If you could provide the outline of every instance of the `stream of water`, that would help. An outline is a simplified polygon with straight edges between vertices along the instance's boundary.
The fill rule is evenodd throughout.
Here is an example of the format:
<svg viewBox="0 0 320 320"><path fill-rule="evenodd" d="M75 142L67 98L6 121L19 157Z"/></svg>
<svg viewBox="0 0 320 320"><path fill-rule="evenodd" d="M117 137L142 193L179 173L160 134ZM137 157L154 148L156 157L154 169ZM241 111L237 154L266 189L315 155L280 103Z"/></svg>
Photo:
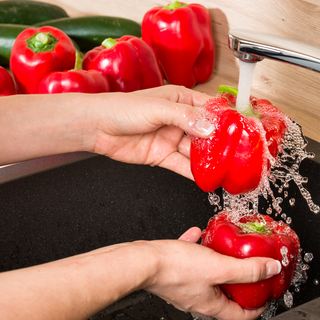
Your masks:
<svg viewBox="0 0 320 320"><path fill-rule="evenodd" d="M238 93L237 97L236 106L237 110L241 113L245 113L243 111L247 109L247 108L250 103L250 95L253 78L255 66L256 66L256 63L252 63L246 62L239 60L239 72Z"/></svg>
<svg viewBox="0 0 320 320"><path fill-rule="evenodd" d="M314 213L320 213L320 207L313 202L311 195L304 186L308 179L300 175L299 170L300 165L303 159L308 158L313 158L314 154L306 152L307 141L303 135L300 125L288 118L288 128L282 143L283 149L277 159L269 159L272 166L271 170L256 190L243 195L232 195L223 190L223 200L216 193L209 193L208 200L215 207L213 211L217 212L222 209L228 211L232 216L235 221L247 214L258 213L258 203L261 196L268 200L270 198L271 202L265 213L261 212L263 214L273 214L282 218L286 224L290 225L293 219L282 212L281 204L285 198L290 197L288 193L289 182L293 181L299 189L310 209ZM240 60L238 91L236 106L239 112L245 111L250 103L250 95L254 72L255 67L255 63L244 62ZM307 279L307 271L310 267L306 264L311 261L313 257L312 253L305 253L304 259L301 258L302 250L300 247L300 252L295 272L295 276L291 283L297 293L300 289L300 285L304 283ZM261 317L264 320L272 318L276 313L278 302L274 301L271 305ZM290 308L293 302L293 294L288 290L285 294L283 299L286 305ZM193 314L194 320L205 320L214 319L210 317ZM276 189L278 194L276 198L270 186L270 182ZM289 204L294 205L296 199L290 198Z"/></svg>

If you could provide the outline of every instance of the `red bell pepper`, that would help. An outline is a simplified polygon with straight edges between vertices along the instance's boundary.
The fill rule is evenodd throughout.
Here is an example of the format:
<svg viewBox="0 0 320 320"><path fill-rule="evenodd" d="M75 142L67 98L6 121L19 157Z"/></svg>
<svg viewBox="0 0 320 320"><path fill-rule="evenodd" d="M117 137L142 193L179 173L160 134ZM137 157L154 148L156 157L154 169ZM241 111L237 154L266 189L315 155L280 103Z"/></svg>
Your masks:
<svg viewBox="0 0 320 320"><path fill-rule="evenodd" d="M270 161L274 161L282 147L281 143L286 130L289 118L267 100L250 97L251 104L247 116L240 113L235 109L236 95L229 93L222 93L207 102L203 109L205 118L213 124L215 128L211 136L206 139L191 137L191 148L190 153L191 169L196 183L204 192L214 192L217 188L222 187L231 194L244 194L257 188L267 178L270 166Z"/></svg>
<svg viewBox="0 0 320 320"><path fill-rule="evenodd" d="M211 20L209 12L205 7L199 4L186 4L176 1L165 7L156 7L148 11L144 16L142 24L142 39L146 41L154 50L164 73L165 77L171 84L180 85L191 88L197 84L206 82L210 77L213 71L214 64L215 50L211 27Z"/></svg>
<svg viewBox="0 0 320 320"><path fill-rule="evenodd" d="M50 73L43 78L40 83L38 87L38 93L40 94L73 92L92 93L110 92L110 86L108 78L106 76L95 70L71 70L69 71L59 71Z"/></svg>
<svg viewBox="0 0 320 320"><path fill-rule="evenodd" d="M111 92L128 92L160 86L164 84L164 81L159 64L151 47L141 39L134 36L124 36L119 39L106 39L101 46L95 48L86 53L83 60L83 70L89 70L91 69L99 71L108 77L111 87Z"/></svg>
<svg viewBox="0 0 320 320"><path fill-rule="evenodd" d="M23 94L27 93L32 94L37 93L38 86L43 77L49 73L55 71L61 71L73 69L75 65L76 52L73 44L70 38L65 33L58 29L53 27L46 26L38 29L34 28L30 28L26 29L19 34L15 41L11 52L10 61L10 67L16 82L18 93Z"/></svg>
<svg viewBox="0 0 320 320"><path fill-rule="evenodd" d="M11 76L8 71L4 68L0 66L0 96L4 96L13 95L16 93L15 85L13 80Z"/></svg>
<svg viewBox="0 0 320 320"><path fill-rule="evenodd" d="M219 253L230 256L242 259L252 257L269 257L280 261L282 265L282 269L279 274L271 278L254 283L224 284L218 285L227 297L235 301L242 307L246 309L255 309L263 306L269 301L273 301L281 298L288 289L294 276L300 244L299 238L293 230L286 224L282 222L276 222L270 216L260 215L246 215L239 219L238 222L232 222L231 215L224 210L209 221L208 225L202 236L202 245L210 248Z"/></svg>

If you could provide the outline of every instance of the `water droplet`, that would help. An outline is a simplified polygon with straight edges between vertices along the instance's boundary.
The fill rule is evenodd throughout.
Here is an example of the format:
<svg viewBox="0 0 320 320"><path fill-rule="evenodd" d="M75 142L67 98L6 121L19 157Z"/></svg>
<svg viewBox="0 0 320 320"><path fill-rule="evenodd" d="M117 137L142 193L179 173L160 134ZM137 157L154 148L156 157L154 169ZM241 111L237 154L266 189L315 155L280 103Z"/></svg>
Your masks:
<svg viewBox="0 0 320 320"><path fill-rule="evenodd" d="M313 283L315 284L313 285L319 285L319 280L318 279L314 279Z"/></svg>
<svg viewBox="0 0 320 320"><path fill-rule="evenodd" d="M294 206L295 202L295 199L293 198L292 197L289 201L290 206Z"/></svg>
<svg viewBox="0 0 320 320"><path fill-rule="evenodd" d="M287 291L286 293L285 291L284 297L283 297L285 305L289 308L291 308L293 304L293 296L291 292Z"/></svg>
<svg viewBox="0 0 320 320"><path fill-rule="evenodd" d="M209 193L208 198L210 204L213 205L219 205L220 199L220 197L214 193Z"/></svg>
<svg viewBox="0 0 320 320"><path fill-rule="evenodd" d="M292 218L290 217L289 216L286 220L287 225L288 224L291 224L292 222Z"/></svg>
<svg viewBox="0 0 320 320"><path fill-rule="evenodd" d="M283 266L287 266L289 265L288 252L288 248L284 246L283 245L280 249L280 252L282 256L282 264Z"/></svg>
<svg viewBox="0 0 320 320"><path fill-rule="evenodd" d="M267 214L271 215L272 213L272 208L269 207L266 211Z"/></svg>
<svg viewBox="0 0 320 320"><path fill-rule="evenodd" d="M310 210L315 213L319 213L320 211L320 207L317 205L313 204L310 206Z"/></svg>
<svg viewBox="0 0 320 320"><path fill-rule="evenodd" d="M304 261L307 263L310 263L313 259L313 254L311 253L305 253L304 257Z"/></svg>

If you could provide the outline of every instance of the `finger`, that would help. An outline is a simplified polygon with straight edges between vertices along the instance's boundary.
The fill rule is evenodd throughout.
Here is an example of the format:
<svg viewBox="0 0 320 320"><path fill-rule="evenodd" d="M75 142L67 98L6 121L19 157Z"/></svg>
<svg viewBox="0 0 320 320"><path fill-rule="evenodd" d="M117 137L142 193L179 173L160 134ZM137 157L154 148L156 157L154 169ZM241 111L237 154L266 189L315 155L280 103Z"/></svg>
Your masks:
<svg viewBox="0 0 320 320"><path fill-rule="evenodd" d="M187 88L182 86L170 85L163 86L149 89L136 91L135 94L147 96L151 96L160 98L174 102L183 104L187 104L194 107L199 107L205 104L210 98L207 94Z"/></svg>
<svg viewBox="0 0 320 320"><path fill-rule="evenodd" d="M183 155L189 158L190 156L190 145L191 147L190 137L184 135L181 140L178 147L178 151Z"/></svg>
<svg viewBox="0 0 320 320"><path fill-rule="evenodd" d="M175 172L191 180L194 180L191 170L190 165L190 158L183 155L177 151L175 151L169 155L161 162L157 165L159 166Z"/></svg>
<svg viewBox="0 0 320 320"><path fill-rule="evenodd" d="M268 307L266 306L253 310L249 310L243 309L240 305L233 301L227 298L222 292L218 286L212 286L211 291L211 297L205 300L199 300L200 304L193 307L201 314L217 318L221 320L235 320L233 319L242 320L250 320L257 319L265 310Z"/></svg>
<svg viewBox="0 0 320 320"><path fill-rule="evenodd" d="M154 88L137 92L133 94L146 96L150 98L153 97L162 98L160 104L158 99L157 102L157 106L153 100L154 109L153 110L153 117L148 116L150 122L156 126L169 125L173 125L179 127L189 134L199 137L206 137L210 135L215 128L214 125L207 120L201 115L202 111L202 107L211 97L203 93L182 87L167 85L168 86Z"/></svg>
<svg viewBox="0 0 320 320"><path fill-rule="evenodd" d="M261 280L270 278L275 275L279 274L281 271L281 263L278 261L270 258L256 257L244 259L238 259L226 256L222 256L224 257L220 261L224 267L224 273L222 276L221 283L249 283L256 282Z"/></svg>
<svg viewBox="0 0 320 320"><path fill-rule="evenodd" d="M219 319L228 320L232 320L236 319L241 320L252 320L256 319L266 310L267 306L262 307L257 309L251 310L244 309L237 304L237 303L233 301L228 299L224 294L222 294L219 300L215 302L215 307L214 314L211 314L214 316Z"/></svg>
<svg viewBox="0 0 320 320"><path fill-rule="evenodd" d="M197 227L193 227L189 229L184 233L180 236L178 240L190 242L196 243L199 239L201 235L201 229Z"/></svg>
<svg viewBox="0 0 320 320"><path fill-rule="evenodd" d="M175 103L170 101L163 100L159 106L153 110L153 120L150 121L156 126L166 125L178 127L188 134L193 136L206 138L212 134L216 128L215 125L208 120L203 117L202 112L202 108L196 108L186 104Z"/></svg>
<svg viewBox="0 0 320 320"><path fill-rule="evenodd" d="M200 107L204 105L211 97L208 95L204 93L183 87L179 86L171 86L169 87L173 87L173 93L169 92L171 93L171 99L173 96L173 100L170 100L179 103L186 104L190 105L194 107Z"/></svg>

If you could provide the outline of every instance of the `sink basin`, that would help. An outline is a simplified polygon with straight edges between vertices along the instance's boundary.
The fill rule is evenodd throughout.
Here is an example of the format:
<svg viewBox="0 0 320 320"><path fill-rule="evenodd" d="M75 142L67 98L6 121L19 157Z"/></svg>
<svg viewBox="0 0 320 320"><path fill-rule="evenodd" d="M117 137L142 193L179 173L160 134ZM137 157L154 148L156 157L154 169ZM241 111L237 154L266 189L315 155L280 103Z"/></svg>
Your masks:
<svg viewBox="0 0 320 320"><path fill-rule="evenodd" d="M0 272L43 263L92 250L100 247L122 242L144 239L176 238L191 226L205 228L209 219L214 213L205 193L198 188L194 182L162 168L127 164L114 161L102 156L93 156L44 171L0 183L1 204L0 209L1 220L0 229ZM320 247L318 242L320 238L320 216L310 212L305 200L301 196L297 187L291 185L289 190L290 198L296 198L295 206L289 206L288 199L284 201L283 210L293 221L292 226L300 238L303 252L313 252L314 258L310 265L307 282L301 286L300 292L295 292L293 309L289 311L281 302L278 312L282 319L293 319L289 313L300 306L316 300L320 295L320 288L314 280L320 280ZM191 315L177 310L159 298L144 291L140 291L128 296L94 316L90 319L148 319L177 320L192 319ZM317 159L306 159L301 164L300 173L310 179L306 186L311 193L316 204L320 204L320 164ZM320 155L318 143L312 141L308 150ZM308 312L308 308L302 312Z"/></svg>

